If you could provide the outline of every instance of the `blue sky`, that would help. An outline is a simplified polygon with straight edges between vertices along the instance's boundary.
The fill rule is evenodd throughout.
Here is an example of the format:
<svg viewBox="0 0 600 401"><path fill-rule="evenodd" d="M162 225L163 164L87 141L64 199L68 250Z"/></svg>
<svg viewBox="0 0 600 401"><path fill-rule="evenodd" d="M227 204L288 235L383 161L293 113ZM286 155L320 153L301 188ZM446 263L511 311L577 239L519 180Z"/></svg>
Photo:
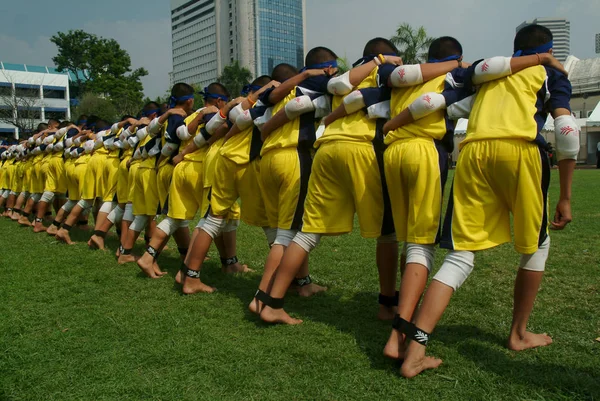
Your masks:
<svg viewBox="0 0 600 401"><path fill-rule="evenodd" d="M594 57L594 35L600 32L600 2L588 0L452 0L403 1L395 0L307 0L307 39L309 48L319 45L327 46L351 61L358 58L366 41L375 36L390 37L399 23L408 22L414 26L424 25L431 36L451 35L460 40L465 50L465 59L472 60L495 55L510 55L516 26L523 21L537 17L565 17L571 21L571 53L580 58ZM143 80L146 94L154 96L164 93L168 88L168 74L171 70L171 42L169 1L113 0L94 1L86 0L58 0L53 2L34 0L2 0L0 4L0 60L7 62L50 65L57 49L48 39L54 32L72 29L82 29L102 36L115 38L131 54L133 67L144 66L151 74Z"/></svg>

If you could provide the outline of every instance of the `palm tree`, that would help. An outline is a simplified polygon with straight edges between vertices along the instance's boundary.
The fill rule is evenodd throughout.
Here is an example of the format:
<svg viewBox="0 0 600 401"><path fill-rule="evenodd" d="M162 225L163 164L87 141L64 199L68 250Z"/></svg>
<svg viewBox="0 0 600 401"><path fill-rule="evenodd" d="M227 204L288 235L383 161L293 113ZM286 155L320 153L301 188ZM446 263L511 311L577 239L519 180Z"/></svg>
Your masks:
<svg viewBox="0 0 600 401"><path fill-rule="evenodd" d="M427 61L427 52L430 45L434 38L428 37L425 28L422 26L415 30L407 23L402 23L397 29L395 35L390 39L398 48L401 56L405 64L415 64Z"/></svg>
<svg viewBox="0 0 600 401"><path fill-rule="evenodd" d="M338 67L338 71L340 75L350 70L352 68L351 67L347 59L347 57L340 57L337 59Z"/></svg>

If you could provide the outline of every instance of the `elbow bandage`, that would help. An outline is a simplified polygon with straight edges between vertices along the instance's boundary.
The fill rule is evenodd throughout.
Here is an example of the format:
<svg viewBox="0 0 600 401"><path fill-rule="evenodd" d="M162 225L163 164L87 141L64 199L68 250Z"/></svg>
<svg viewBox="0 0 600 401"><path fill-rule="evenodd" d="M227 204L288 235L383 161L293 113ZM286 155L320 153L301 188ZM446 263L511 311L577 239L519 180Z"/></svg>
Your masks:
<svg viewBox="0 0 600 401"><path fill-rule="evenodd" d="M111 133L116 134L117 134L119 130L119 126L117 125L120 123L116 123L111 126Z"/></svg>
<svg viewBox="0 0 600 401"><path fill-rule="evenodd" d="M345 97L343 101L344 107L347 114L352 114L366 107L363 95L360 91L356 90Z"/></svg>
<svg viewBox="0 0 600 401"><path fill-rule="evenodd" d="M228 117L231 122L234 123L240 115L244 113L244 110L241 103L240 103L230 111Z"/></svg>
<svg viewBox="0 0 600 401"><path fill-rule="evenodd" d="M423 83L423 78L421 69L420 65L416 64L414 65L408 65L398 66L392 73L390 77L392 86L397 87L405 87L417 85Z"/></svg>
<svg viewBox="0 0 600 401"><path fill-rule="evenodd" d="M325 117L331 113L331 103L329 95L323 95L313 100L312 102L315 108L315 118L317 119Z"/></svg>
<svg viewBox="0 0 600 401"><path fill-rule="evenodd" d="M478 85L487 82L505 77L511 74L511 65L510 67L511 58L499 56L487 59L480 63L475 68L473 79L473 84Z"/></svg>
<svg viewBox="0 0 600 401"><path fill-rule="evenodd" d="M150 123L147 127L148 132L151 136L155 136L159 133L163 126L159 123L159 119L160 118L156 117Z"/></svg>
<svg viewBox="0 0 600 401"><path fill-rule="evenodd" d="M294 98L286 104L285 109L285 113L289 120L293 120L305 113L310 112L315 110L315 106L309 96L305 95Z"/></svg>
<svg viewBox="0 0 600 401"><path fill-rule="evenodd" d="M56 134L56 136L59 140L60 139L67 133L67 128L65 127L60 129L59 129Z"/></svg>
<svg viewBox="0 0 600 401"><path fill-rule="evenodd" d="M223 117L220 112L214 115L208 122L205 127L207 132L211 135L226 122L226 118Z"/></svg>
<svg viewBox="0 0 600 401"><path fill-rule="evenodd" d="M163 147L161 151L161 154L166 157L168 157L172 155L179 147L178 145L173 143L167 142Z"/></svg>
<svg viewBox="0 0 600 401"><path fill-rule="evenodd" d="M44 144L48 145L52 143L53 143L54 139L55 139L54 135L50 135L46 137L43 141Z"/></svg>
<svg viewBox="0 0 600 401"><path fill-rule="evenodd" d="M135 147L140 140L139 140L137 136L132 136L128 138L127 137L127 142L131 147Z"/></svg>
<svg viewBox="0 0 600 401"><path fill-rule="evenodd" d="M95 141L91 140L87 140L83 145L84 152L87 154L91 153L94 150L95 146Z"/></svg>
<svg viewBox="0 0 600 401"><path fill-rule="evenodd" d="M135 137L140 141L144 139L148 134L148 129L149 128L145 127L138 130L137 129L136 135ZM133 136L130 137L133 138Z"/></svg>
<svg viewBox="0 0 600 401"><path fill-rule="evenodd" d="M183 126L178 127L176 131L176 134L179 139L183 141L189 140L191 137L191 136L186 125L181 125Z"/></svg>
<svg viewBox="0 0 600 401"><path fill-rule="evenodd" d="M388 120L390 119L391 112L390 107L391 102L389 100L381 102L372 105L367 108L368 119L378 119L382 118Z"/></svg>
<svg viewBox="0 0 600 401"><path fill-rule="evenodd" d="M353 87L350 81L350 72L348 71L340 76L333 78L328 82L327 89L330 94L341 96L346 95L352 91Z"/></svg>
<svg viewBox="0 0 600 401"><path fill-rule="evenodd" d="M54 145L54 151L61 151L61 153L64 149L64 144L61 140Z"/></svg>
<svg viewBox="0 0 600 401"><path fill-rule="evenodd" d="M49 153L53 152L54 146L53 144L49 144L48 146L47 144L46 151L48 153Z"/></svg>
<svg viewBox="0 0 600 401"><path fill-rule="evenodd" d="M235 123L241 131L243 131L252 126L253 122L251 114L249 110L246 110L236 118Z"/></svg>
<svg viewBox="0 0 600 401"><path fill-rule="evenodd" d="M570 114L557 117L554 121L555 129L555 136L557 159L559 161L567 159L571 159L576 160L580 150L580 131L574 118Z"/></svg>
<svg viewBox="0 0 600 401"><path fill-rule="evenodd" d="M424 94L420 96L412 103L408 107L409 110L414 120L420 119L434 112L445 108L446 104L444 96L438 93L433 92L429 92Z"/></svg>

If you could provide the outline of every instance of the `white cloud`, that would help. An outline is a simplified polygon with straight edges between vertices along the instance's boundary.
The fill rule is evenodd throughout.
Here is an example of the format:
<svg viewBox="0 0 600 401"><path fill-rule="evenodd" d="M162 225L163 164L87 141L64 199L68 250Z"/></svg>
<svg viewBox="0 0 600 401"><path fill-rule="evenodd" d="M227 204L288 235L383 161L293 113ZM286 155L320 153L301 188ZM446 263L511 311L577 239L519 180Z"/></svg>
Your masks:
<svg viewBox="0 0 600 401"><path fill-rule="evenodd" d="M49 37L39 36L31 43L9 35L0 34L0 53L2 57L1 61L11 63L22 64L45 65L53 66L52 57L56 55L56 46L49 41Z"/></svg>

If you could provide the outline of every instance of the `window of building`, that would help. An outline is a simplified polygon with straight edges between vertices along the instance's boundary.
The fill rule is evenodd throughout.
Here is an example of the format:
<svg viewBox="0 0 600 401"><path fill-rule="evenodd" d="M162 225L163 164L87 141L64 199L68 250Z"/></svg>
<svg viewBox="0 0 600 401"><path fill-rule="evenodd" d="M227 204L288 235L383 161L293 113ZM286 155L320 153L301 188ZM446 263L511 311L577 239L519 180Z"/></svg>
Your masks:
<svg viewBox="0 0 600 401"><path fill-rule="evenodd" d="M0 96L11 96L12 94L12 85L9 83L0 83Z"/></svg>
<svg viewBox="0 0 600 401"><path fill-rule="evenodd" d="M15 96L18 98L28 97L32 97L39 98L40 96L40 87L36 85L20 84L15 84Z"/></svg>
<svg viewBox="0 0 600 401"><path fill-rule="evenodd" d="M45 86L43 88L43 94L44 98L53 99L66 99L66 88L63 87Z"/></svg>
<svg viewBox="0 0 600 401"><path fill-rule="evenodd" d="M53 118L51 119L64 120L67 118L67 111L66 109L58 108L45 108L45 118L48 119Z"/></svg>
<svg viewBox="0 0 600 401"><path fill-rule="evenodd" d="M17 110L17 114L19 118L25 119L29 119L40 120L41 118L41 108L35 107L19 107Z"/></svg>

